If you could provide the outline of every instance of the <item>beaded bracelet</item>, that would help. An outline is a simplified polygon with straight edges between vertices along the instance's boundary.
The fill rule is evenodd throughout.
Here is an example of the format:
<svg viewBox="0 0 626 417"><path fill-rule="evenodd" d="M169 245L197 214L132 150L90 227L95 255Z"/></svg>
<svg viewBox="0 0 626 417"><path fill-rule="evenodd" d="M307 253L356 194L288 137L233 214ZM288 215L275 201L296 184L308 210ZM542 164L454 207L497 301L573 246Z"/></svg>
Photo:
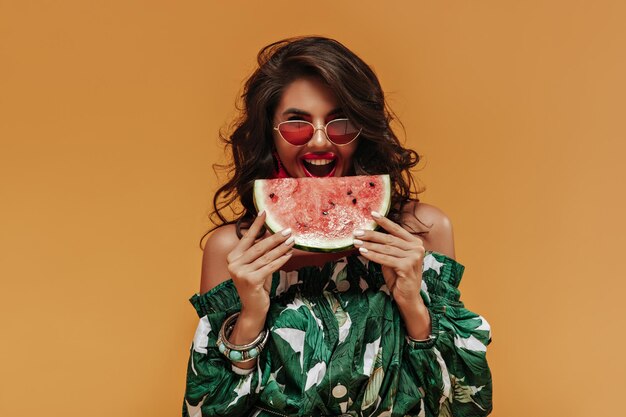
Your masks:
<svg viewBox="0 0 626 417"><path fill-rule="evenodd" d="M232 362L243 363L254 360L262 351L268 339L269 333L267 330L263 330L252 342L242 345L236 345L229 342L228 339L232 333L233 328L240 313L237 312L227 318L223 323L218 336L217 343L218 350Z"/></svg>

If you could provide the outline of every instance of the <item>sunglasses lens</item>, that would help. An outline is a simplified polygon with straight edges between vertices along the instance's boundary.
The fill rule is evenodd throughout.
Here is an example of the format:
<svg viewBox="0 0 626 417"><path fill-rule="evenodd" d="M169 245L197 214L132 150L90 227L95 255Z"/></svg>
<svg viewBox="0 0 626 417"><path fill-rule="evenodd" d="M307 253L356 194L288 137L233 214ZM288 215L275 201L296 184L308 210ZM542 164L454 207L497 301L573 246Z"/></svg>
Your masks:
<svg viewBox="0 0 626 417"><path fill-rule="evenodd" d="M279 129L280 133L285 140L290 143L297 146L303 145L307 143L311 138L313 136L314 130L313 126L309 123L296 121L289 122L284 122L279 125Z"/></svg>
<svg viewBox="0 0 626 417"><path fill-rule="evenodd" d="M360 129L356 127L347 119L338 119L330 122L327 126L327 133L330 140L334 143L339 145L346 144L350 142L355 139L358 134L360 133Z"/></svg>

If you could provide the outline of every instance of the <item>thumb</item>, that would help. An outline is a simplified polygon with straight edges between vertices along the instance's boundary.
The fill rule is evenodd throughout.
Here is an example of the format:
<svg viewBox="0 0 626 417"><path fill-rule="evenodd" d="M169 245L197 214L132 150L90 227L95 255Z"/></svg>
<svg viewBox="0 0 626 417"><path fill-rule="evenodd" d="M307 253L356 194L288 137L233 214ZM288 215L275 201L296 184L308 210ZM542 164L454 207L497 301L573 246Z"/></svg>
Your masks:
<svg viewBox="0 0 626 417"><path fill-rule="evenodd" d="M385 283L390 293L393 293L394 287L395 289L396 278L394 273L392 269L388 267L384 266L382 268L383 277L385 281Z"/></svg>
<svg viewBox="0 0 626 417"><path fill-rule="evenodd" d="M264 284L263 286L265 291L269 294L271 290L273 281L273 274L269 274L265 279Z"/></svg>

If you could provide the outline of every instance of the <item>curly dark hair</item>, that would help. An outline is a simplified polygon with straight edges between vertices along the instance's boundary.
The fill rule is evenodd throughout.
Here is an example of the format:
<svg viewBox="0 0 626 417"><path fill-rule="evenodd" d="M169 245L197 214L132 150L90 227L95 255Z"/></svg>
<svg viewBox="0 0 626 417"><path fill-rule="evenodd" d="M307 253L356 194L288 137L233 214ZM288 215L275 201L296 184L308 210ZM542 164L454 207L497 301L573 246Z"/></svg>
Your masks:
<svg viewBox="0 0 626 417"><path fill-rule="evenodd" d="M410 200L420 200L416 197L422 190L416 190L416 183L410 171L421 160L414 150L404 148L390 126L391 120L398 120L386 104L382 88L374 72L364 61L338 41L318 36L289 38L275 42L261 49L257 57L258 67L246 82L241 96L240 115L230 136L220 131L220 136L227 150L232 151L232 161L225 165L214 164L214 170L227 170L229 180L218 189L213 198L213 210L209 216L214 226L202 238L219 226L244 220L248 221L257 214L253 202L253 184L256 179L270 178L276 169L273 153L273 116L285 88L296 79L307 76L319 77L333 91L344 114L362 128L357 149L353 157L355 175L389 174L392 185L392 209L388 217L397 222L403 207ZM230 210L233 218L228 219L223 211Z"/></svg>

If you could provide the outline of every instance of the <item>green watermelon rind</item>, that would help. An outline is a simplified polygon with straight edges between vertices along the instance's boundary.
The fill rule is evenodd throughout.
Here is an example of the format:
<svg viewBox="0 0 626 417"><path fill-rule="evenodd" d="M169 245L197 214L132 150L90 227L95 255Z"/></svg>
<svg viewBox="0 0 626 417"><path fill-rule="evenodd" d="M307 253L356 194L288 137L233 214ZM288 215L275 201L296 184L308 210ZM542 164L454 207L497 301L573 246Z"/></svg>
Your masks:
<svg viewBox="0 0 626 417"><path fill-rule="evenodd" d="M354 248L353 241L355 237L349 236L344 238L328 240L329 245L319 246L308 245L304 243L296 235L294 245L295 248L311 252L321 252L325 253L340 252ZM381 175L368 175L381 177L386 194L383 200L384 205L377 210L375 210L385 217L389 212L391 204L391 182L388 174ZM254 185L254 196L253 201L258 213L265 208L260 203L265 198L262 185L265 180L255 180ZM283 226L268 215L267 214L265 224L271 233L276 233L282 230ZM367 223L362 229L369 230L375 230L380 227L373 219Z"/></svg>

